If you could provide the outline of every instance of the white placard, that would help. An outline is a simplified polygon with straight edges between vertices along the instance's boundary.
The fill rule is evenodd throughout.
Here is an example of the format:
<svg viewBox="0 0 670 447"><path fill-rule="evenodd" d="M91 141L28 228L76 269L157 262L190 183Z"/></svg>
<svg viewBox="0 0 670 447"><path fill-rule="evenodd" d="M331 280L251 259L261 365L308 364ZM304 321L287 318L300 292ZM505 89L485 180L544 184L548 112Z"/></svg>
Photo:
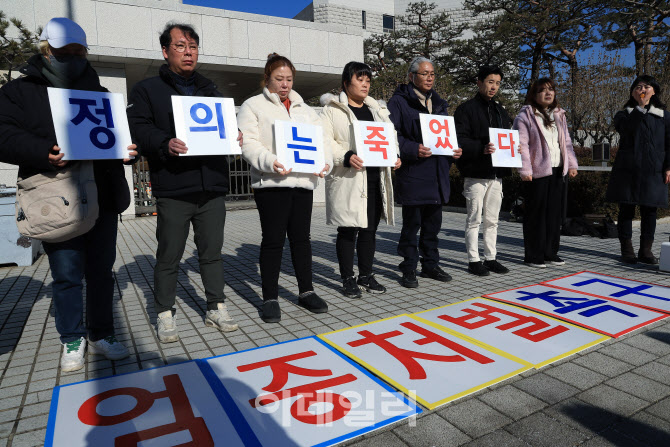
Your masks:
<svg viewBox="0 0 670 447"><path fill-rule="evenodd" d="M430 149L433 155L439 155L452 156L454 150L458 148L458 143L455 125L453 117L449 116L425 114L420 114L420 120L423 144Z"/></svg>
<svg viewBox="0 0 670 447"><path fill-rule="evenodd" d="M543 284L567 290L571 290L620 302L651 309L670 314L670 288L663 286L635 281L622 278L585 271L565 277L543 282Z"/></svg>
<svg viewBox="0 0 670 447"><path fill-rule="evenodd" d="M63 160L88 160L133 158L128 155L128 146L132 144L126 112L125 102L122 93L97 92L76 90L47 87L52 117L58 145L64 155Z"/></svg>
<svg viewBox="0 0 670 447"><path fill-rule="evenodd" d="M132 373L58 387L54 392L45 442L47 446L77 447L82 446L110 447L122 445L183 445L192 440L194 445L220 445L242 447L245 443L230 419L195 361Z"/></svg>
<svg viewBox="0 0 670 447"><path fill-rule="evenodd" d="M416 394L415 399L423 405L431 409L528 370L531 365L519 363L503 353L494 353L470 341L447 332L431 324L414 319L406 314L318 336L398 389L409 394Z"/></svg>
<svg viewBox="0 0 670 447"><path fill-rule="evenodd" d="M489 128L489 134L490 140L494 145L496 150L492 155L492 165L496 167L522 167L522 162L519 150L520 146L519 141L519 134L517 130L493 128Z"/></svg>
<svg viewBox="0 0 670 447"><path fill-rule="evenodd" d="M476 298L415 314L412 317L429 321L470 338L474 341L500 350L514 356L524 362L528 362L537 368L573 354L610 338L609 337L532 311L482 298Z"/></svg>
<svg viewBox="0 0 670 447"><path fill-rule="evenodd" d="M367 121L354 121L353 125L356 143L356 147L357 155L363 159L364 166L369 167L394 167L396 163L398 150L394 125L391 123Z"/></svg>
<svg viewBox="0 0 670 447"><path fill-rule="evenodd" d="M576 324L612 337L617 337L666 317L666 315L636 306L574 292L541 285L534 285L491 294L484 295L484 296L547 314Z"/></svg>
<svg viewBox="0 0 670 447"><path fill-rule="evenodd" d="M297 122L289 121L276 120L274 125L275 139L275 146L278 162L282 164L286 169L293 169L292 172L301 173L320 173L325 166L325 159L323 139L323 128L320 126Z"/></svg>
<svg viewBox="0 0 670 447"><path fill-rule="evenodd" d="M378 381L344 357L314 337L310 337L198 361L208 365L231 397L261 445L266 447L283 446L327 446L337 444L353 437L413 415L421 411L398 393Z"/></svg>
<svg viewBox="0 0 670 447"><path fill-rule="evenodd" d="M171 97L175 124L176 137L184 142L188 148L188 152L179 156L226 155L241 154L241 149L237 140L238 136L238 129L235 112L234 100L230 98L185 96L175 95Z"/></svg>

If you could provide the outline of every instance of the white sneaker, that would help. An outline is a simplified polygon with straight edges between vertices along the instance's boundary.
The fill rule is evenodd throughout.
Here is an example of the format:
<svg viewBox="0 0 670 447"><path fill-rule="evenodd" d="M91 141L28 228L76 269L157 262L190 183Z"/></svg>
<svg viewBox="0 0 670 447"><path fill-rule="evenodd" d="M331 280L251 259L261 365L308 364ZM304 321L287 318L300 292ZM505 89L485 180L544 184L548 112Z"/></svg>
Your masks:
<svg viewBox="0 0 670 447"><path fill-rule="evenodd" d="M239 326L238 325L229 314L225 303L217 303L217 309L207 311L205 322L206 326L219 328L218 329L223 332L229 332L237 330Z"/></svg>
<svg viewBox="0 0 670 447"><path fill-rule="evenodd" d="M61 370L64 372L76 371L84 367L85 362L84 358L86 350L86 339L83 337L78 338L80 339L71 342L63 343L63 352L61 358Z"/></svg>
<svg viewBox="0 0 670 447"><path fill-rule="evenodd" d="M112 335L97 341L88 341L89 350L89 354L99 354L104 356L109 360L120 360L129 356L129 350Z"/></svg>
<svg viewBox="0 0 670 447"><path fill-rule="evenodd" d="M157 325L157 335L160 341L164 343L179 341L179 337L176 324L176 317L172 315L172 311L168 310L158 314Z"/></svg>

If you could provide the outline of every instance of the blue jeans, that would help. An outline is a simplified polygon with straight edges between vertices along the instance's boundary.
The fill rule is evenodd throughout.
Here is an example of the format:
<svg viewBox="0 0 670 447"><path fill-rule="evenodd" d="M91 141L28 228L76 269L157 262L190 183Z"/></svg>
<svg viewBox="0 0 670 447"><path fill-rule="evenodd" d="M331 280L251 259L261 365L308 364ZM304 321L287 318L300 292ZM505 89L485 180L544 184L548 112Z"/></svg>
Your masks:
<svg viewBox="0 0 670 447"><path fill-rule="evenodd" d="M114 287L113 266L116 255L117 213L101 210L95 225L88 233L63 242L43 244L50 265L53 281L52 285L56 327L60 335L61 343L71 342L87 336L93 342L114 334L113 313L113 295ZM86 312L86 326L83 321L83 282L84 277L87 285Z"/></svg>

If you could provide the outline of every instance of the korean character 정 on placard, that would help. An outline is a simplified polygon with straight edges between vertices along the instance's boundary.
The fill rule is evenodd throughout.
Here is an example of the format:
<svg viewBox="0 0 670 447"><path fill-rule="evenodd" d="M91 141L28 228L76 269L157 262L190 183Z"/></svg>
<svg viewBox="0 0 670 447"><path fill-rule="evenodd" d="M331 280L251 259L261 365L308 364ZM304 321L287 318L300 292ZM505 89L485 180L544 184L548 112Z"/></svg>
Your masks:
<svg viewBox="0 0 670 447"><path fill-rule="evenodd" d="M78 410L78 418L83 424L100 427L115 425L130 421L144 414L154 406L156 400L165 398L169 399L174 414L175 422L169 423L152 428L122 435L115 438L114 445L119 446L137 446L146 441L188 430L194 445L209 447L215 445L210 432L203 418L195 416L183 385L178 374L173 374L162 377L166 390L155 392L136 387L127 387L108 390L87 399ZM131 396L135 401L134 407L122 413L113 415L102 415L98 413L98 405L104 401L119 396Z"/></svg>
<svg viewBox="0 0 670 447"><path fill-rule="evenodd" d="M215 105L215 111L213 112L210 106L203 103L196 103L191 106L190 111L190 117L194 123L198 124L198 126L189 126L189 130L192 132L213 132L218 131L219 137L221 139L226 139L226 133L224 121L224 116L221 103L217 102ZM215 123L214 120L214 115L216 115ZM215 124L217 125L211 125L210 123Z"/></svg>
<svg viewBox="0 0 670 447"><path fill-rule="evenodd" d="M114 128L114 124L110 102L108 98L101 98L102 106L99 108L94 108L92 113L90 107L97 107L97 101L93 99L87 99L70 97L69 103L80 107L76 115L71 121L76 126L80 125L83 121L88 120L97 125L102 124L102 120L95 115L101 116L105 121L104 125L92 128L89 134L90 141L96 148L105 150L114 147L116 140L114 133L110 129Z"/></svg>

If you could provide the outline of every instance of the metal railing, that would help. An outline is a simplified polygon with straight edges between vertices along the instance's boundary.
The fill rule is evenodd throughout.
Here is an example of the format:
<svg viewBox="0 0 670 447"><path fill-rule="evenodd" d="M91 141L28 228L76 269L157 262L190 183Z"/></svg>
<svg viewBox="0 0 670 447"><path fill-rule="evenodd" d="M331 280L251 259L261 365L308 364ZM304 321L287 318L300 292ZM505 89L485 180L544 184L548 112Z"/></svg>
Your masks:
<svg viewBox="0 0 670 447"><path fill-rule="evenodd" d="M250 165L242 159L240 155L234 156L227 156L229 163L229 192L226 198L227 201L242 201L253 200L253 193L251 185ZM152 193L149 170L149 164L146 158L142 157L133 167L134 198L137 215L148 214L152 214L156 212L156 203Z"/></svg>

